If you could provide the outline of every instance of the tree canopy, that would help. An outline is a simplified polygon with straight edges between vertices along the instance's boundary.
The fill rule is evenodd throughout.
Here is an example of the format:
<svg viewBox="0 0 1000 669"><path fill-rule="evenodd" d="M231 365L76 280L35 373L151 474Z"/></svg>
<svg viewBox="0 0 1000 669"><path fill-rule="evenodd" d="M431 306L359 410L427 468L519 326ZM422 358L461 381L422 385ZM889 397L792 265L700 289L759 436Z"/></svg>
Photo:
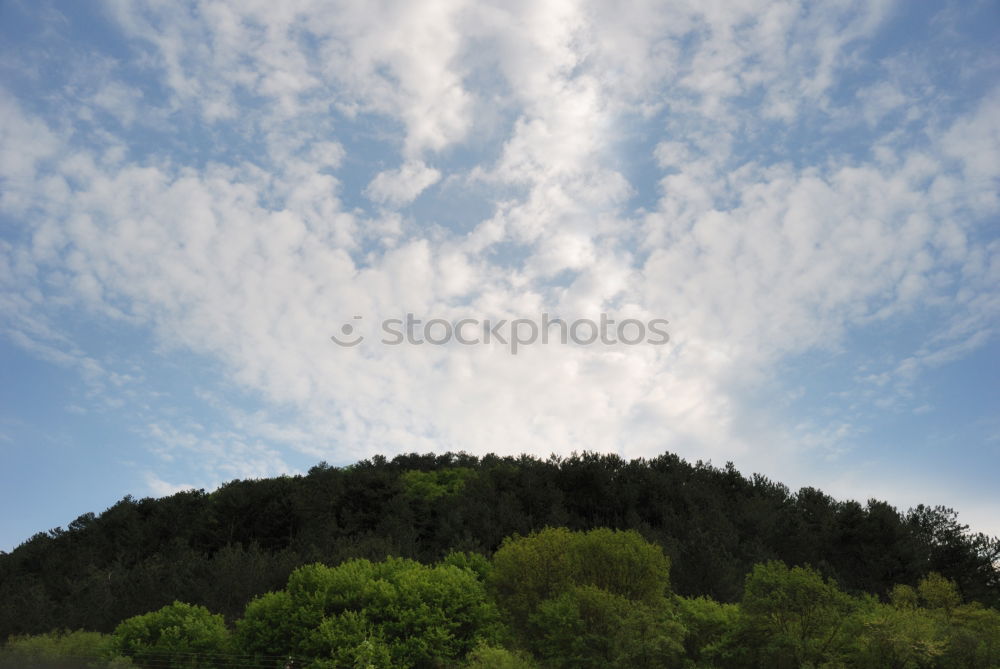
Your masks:
<svg viewBox="0 0 1000 669"><path fill-rule="evenodd" d="M977 666L996 656L996 607L1000 605L1000 543L969 531L948 508L921 506L903 513L880 501L840 502L810 487L794 493L760 475L745 477L730 465L690 464L672 455L632 461L595 453L548 459L416 454L367 460L348 467L316 466L307 475L228 483L214 492L188 491L160 499L125 499L100 514L86 513L66 527L39 534L0 559L0 639L11 637L8 649L60 648L59 629L111 634L121 657L141 658L139 651L204 654L214 643L220 655L273 661L299 654L335 666L349 661L363 666L494 661L500 666L586 666L676 666L796 666L834 661L856 666ZM206 638L180 632L188 623Z"/></svg>

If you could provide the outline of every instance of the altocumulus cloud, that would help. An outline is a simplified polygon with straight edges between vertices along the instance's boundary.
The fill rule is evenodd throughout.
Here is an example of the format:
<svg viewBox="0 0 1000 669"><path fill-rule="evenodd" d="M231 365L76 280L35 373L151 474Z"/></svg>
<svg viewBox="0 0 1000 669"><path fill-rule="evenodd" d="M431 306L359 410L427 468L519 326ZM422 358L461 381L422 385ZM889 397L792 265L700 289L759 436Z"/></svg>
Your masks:
<svg viewBox="0 0 1000 669"><path fill-rule="evenodd" d="M299 2L129 3L7 8L46 40L4 47L0 122L0 274L6 334L23 354L67 366L90 379L79 408L125 422L149 452L135 464L152 492L285 471L310 458L342 462L371 454L433 449L538 454L591 449L638 457L671 450L863 496L883 494L902 504L924 499L914 489L965 502L973 518L986 523L996 501L946 482L929 490L933 467L884 483L881 465L897 455L872 448L887 413L901 425L934 405L919 389L921 376L990 347L998 313L996 220L1000 209L1000 89L997 59L971 34L976 18L894 2L594 3L578 2ZM511 319L546 313L572 318L668 319L669 346L527 347L515 357L500 347L337 348L328 337L355 314L373 320L410 312L448 319ZM127 350L112 350L82 333L109 326L131 334ZM153 358L179 369L186 382L166 388L151 369ZM987 424L982 434L995 463L997 425ZM889 350L868 345L887 331ZM817 378L795 374L805 360Z"/></svg>

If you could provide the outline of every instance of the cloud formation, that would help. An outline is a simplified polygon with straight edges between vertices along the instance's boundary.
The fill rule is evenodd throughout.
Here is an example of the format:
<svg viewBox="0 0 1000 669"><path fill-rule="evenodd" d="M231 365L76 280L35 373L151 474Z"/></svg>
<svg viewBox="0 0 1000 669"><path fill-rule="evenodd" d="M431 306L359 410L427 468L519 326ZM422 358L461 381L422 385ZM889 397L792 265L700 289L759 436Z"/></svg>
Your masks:
<svg viewBox="0 0 1000 669"><path fill-rule="evenodd" d="M631 3L625 8L581 1L476 3L459 0L330 4L300 2L104 3L104 17L138 65L112 64L100 83L71 74L81 94L48 106L9 87L0 95L0 208L18 229L1 241L0 267L8 334L29 348L56 343L68 309L144 331L151 349L192 352L219 365L224 383L259 400L263 408L251 420L236 400L217 397L219 429L165 430L163 410L148 405L143 433L169 457L199 458L216 479L282 470L282 451L342 462L377 452L444 450L548 453L591 449L644 457L668 450L801 476L817 451L834 459L864 427L863 411L800 420L782 410L793 392L774 372L786 361L817 351L843 354L853 333L935 312L927 337L857 383L905 405L905 389L921 371L968 354L992 339L997 317L997 240L990 230L1000 208L1000 88L995 84L954 104L937 95L948 74L920 83L898 76L900 58L929 66L934 54L914 54L911 44L879 56L903 7L886 2ZM335 348L328 337L356 314L371 322L409 312L443 318L591 317L603 313L670 320L670 347L533 347L516 356L491 347ZM963 64L970 79L997 70L988 63ZM150 473L150 490L164 493L176 486ZM119 371L111 360L93 361L109 374ZM771 406L761 407L760 392L775 393Z"/></svg>

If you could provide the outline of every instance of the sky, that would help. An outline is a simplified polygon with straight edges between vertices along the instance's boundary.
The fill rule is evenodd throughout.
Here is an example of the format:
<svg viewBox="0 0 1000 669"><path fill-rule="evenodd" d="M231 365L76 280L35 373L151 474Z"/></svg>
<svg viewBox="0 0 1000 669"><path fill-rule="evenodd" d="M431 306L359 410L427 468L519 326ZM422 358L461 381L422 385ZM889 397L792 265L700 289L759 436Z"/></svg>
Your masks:
<svg viewBox="0 0 1000 669"><path fill-rule="evenodd" d="M321 461L340 466L378 454L458 451L539 456L594 451L647 459L666 452L822 490L841 499L884 499L904 510L920 503L953 507L973 529L1000 536L1000 342L996 336L1000 311L1000 7L994 2L742 0L647 2L412 0L357 2L230 0L178 2L0 0L0 551L124 497L160 496L242 478L302 473ZM552 338L529 341L546 317ZM410 315L410 337L389 336Z"/></svg>

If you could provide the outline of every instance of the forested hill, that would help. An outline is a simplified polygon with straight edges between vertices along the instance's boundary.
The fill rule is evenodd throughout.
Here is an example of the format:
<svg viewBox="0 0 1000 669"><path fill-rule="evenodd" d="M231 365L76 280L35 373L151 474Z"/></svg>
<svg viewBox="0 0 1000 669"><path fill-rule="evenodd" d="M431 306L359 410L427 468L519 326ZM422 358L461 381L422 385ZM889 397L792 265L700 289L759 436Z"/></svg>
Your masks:
<svg viewBox="0 0 1000 669"><path fill-rule="evenodd" d="M176 600L203 605L233 620L254 595L283 588L294 567L318 561L333 565L349 558L399 556L434 562L454 549L492 555L504 537L553 525L579 530L601 527L633 529L662 546L674 565L671 578L675 592L682 595L708 595L722 601L737 601L752 565L776 559L791 565L810 564L849 592L869 592L884 596L894 584L912 584L933 571L955 581L964 599L1000 607L1000 541L967 531L950 509L921 507L902 513L884 502L840 502L810 487L794 493L760 475L746 478L733 468L689 463L673 455L627 462L615 456L591 454L549 460L448 454L378 457L341 468L320 464L303 476L229 482L214 492L190 491L159 499L124 499L99 515L83 514L67 528L38 534L8 554L0 554L0 640L13 633L37 633L57 628L108 631L130 616L154 610Z"/></svg>

